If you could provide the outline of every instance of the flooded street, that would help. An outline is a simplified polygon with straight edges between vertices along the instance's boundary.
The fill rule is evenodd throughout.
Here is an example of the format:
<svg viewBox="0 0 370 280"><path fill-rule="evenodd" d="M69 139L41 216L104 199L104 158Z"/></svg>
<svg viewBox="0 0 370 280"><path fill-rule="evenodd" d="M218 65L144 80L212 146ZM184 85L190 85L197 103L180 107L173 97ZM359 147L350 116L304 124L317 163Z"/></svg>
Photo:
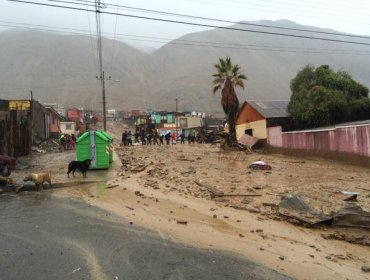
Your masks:
<svg viewBox="0 0 370 280"><path fill-rule="evenodd" d="M25 167L15 171L12 176L19 185L27 172L51 171L53 188L46 183L43 193L36 193L34 185L29 182L18 195L6 189L0 189L1 231L3 252L0 262L7 276L19 274L18 279L24 279L26 272L14 270L15 265L20 263L37 276L46 271L57 279L122 279L284 279L285 275L298 279L370 279L360 268L367 265L370 258L370 251L367 243L370 235L368 229L343 228L327 226L305 227L279 214L277 206L284 197L294 193L316 210L328 214L351 202L345 202L339 191L345 190L359 192L356 204L368 210L370 203L368 184L370 177L367 169L343 163L316 158L300 158L261 152L233 152L223 153L216 145L156 145L123 147L119 145L120 130L116 128L114 161L109 170L88 170L86 180L78 172L75 178L68 178L66 173L68 162L75 159L74 151L59 153L34 154L23 160ZM263 160L272 166L272 170L249 170L247 165L256 160ZM349 243L324 236L340 236ZM223 195L214 197L215 190Z"/></svg>

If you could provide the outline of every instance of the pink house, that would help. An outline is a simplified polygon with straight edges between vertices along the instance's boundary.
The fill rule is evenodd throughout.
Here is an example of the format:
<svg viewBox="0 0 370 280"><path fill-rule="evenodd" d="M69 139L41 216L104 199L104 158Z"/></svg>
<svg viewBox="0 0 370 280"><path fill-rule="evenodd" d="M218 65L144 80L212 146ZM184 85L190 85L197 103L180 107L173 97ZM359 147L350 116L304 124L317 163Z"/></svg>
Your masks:
<svg viewBox="0 0 370 280"><path fill-rule="evenodd" d="M83 123L84 117L84 113L83 111L78 109L74 107L67 110L67 119L76 123L76 124L81 123Z"/></svg>
<svg viewBox="0 0 370 280"><path fill-rule="evenodd" d="M47 116L49 127L49 131L51 135L58 135L60 132L60 123L62 119L62 118L58 113L53 107L46 107L46 108L48 112L48 116Z"/></svg>

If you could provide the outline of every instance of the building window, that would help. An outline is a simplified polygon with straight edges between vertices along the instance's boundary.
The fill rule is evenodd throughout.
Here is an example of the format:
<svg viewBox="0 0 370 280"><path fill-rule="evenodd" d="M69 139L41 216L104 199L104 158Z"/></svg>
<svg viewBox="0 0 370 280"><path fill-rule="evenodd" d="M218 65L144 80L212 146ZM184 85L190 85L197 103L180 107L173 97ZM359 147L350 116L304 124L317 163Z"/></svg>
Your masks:
<svg viewBox="0 0 370 280"><path fill-rule="evenodd" d="M66 124L66 130L71 130L72 128L72 124Z"/></svg>
<svg viewBox="0 0 370 280"><path fill-rule="evenodd" d="M54 126L55 122L55 115L52 115L52 123Z"/></svg>
<svg viewBox="0 0 370 280"><path fill-rule="evenodd" d="M253 136L253 130L251 129L246 129L245 132L245 134L252 136Z"/></svg>

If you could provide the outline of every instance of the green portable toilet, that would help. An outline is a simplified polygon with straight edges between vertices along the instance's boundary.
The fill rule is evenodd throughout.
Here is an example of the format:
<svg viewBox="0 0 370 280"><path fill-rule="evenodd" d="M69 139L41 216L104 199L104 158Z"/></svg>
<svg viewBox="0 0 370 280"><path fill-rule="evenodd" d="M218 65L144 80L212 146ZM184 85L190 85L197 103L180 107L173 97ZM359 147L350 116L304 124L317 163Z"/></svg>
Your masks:
<svg viewBox="0 0 370 280"><path fill-rule="evenodd" d="M91 164L89 169L105 169L109 168L110 140L100 131L96 131L92 130L84 133L76 140L76 146L77 160L82 161L86 159L91 159Z"/></svg>
<svg viewBox="0 0 370 280"><path fill-rule="evenodd" d="M110 134L105 131L99 131L109 139L109 149L110 147L109 154L109 162L112 163L113 161L113 138Z"/></svg>

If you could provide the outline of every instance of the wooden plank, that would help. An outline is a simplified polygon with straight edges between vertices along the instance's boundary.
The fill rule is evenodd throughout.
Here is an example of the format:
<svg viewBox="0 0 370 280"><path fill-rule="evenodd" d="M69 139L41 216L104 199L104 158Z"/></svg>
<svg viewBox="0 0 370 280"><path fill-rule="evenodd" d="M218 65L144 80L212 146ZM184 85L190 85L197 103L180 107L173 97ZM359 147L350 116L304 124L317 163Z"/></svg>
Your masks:
<svg viewBox="0 0 370 280"><path fill-rule="evenodd" d="M239 194L233 193L226 193L221 196L251 196L249 197L258 196L262 196L262 194L250 193Z"/></svg>

